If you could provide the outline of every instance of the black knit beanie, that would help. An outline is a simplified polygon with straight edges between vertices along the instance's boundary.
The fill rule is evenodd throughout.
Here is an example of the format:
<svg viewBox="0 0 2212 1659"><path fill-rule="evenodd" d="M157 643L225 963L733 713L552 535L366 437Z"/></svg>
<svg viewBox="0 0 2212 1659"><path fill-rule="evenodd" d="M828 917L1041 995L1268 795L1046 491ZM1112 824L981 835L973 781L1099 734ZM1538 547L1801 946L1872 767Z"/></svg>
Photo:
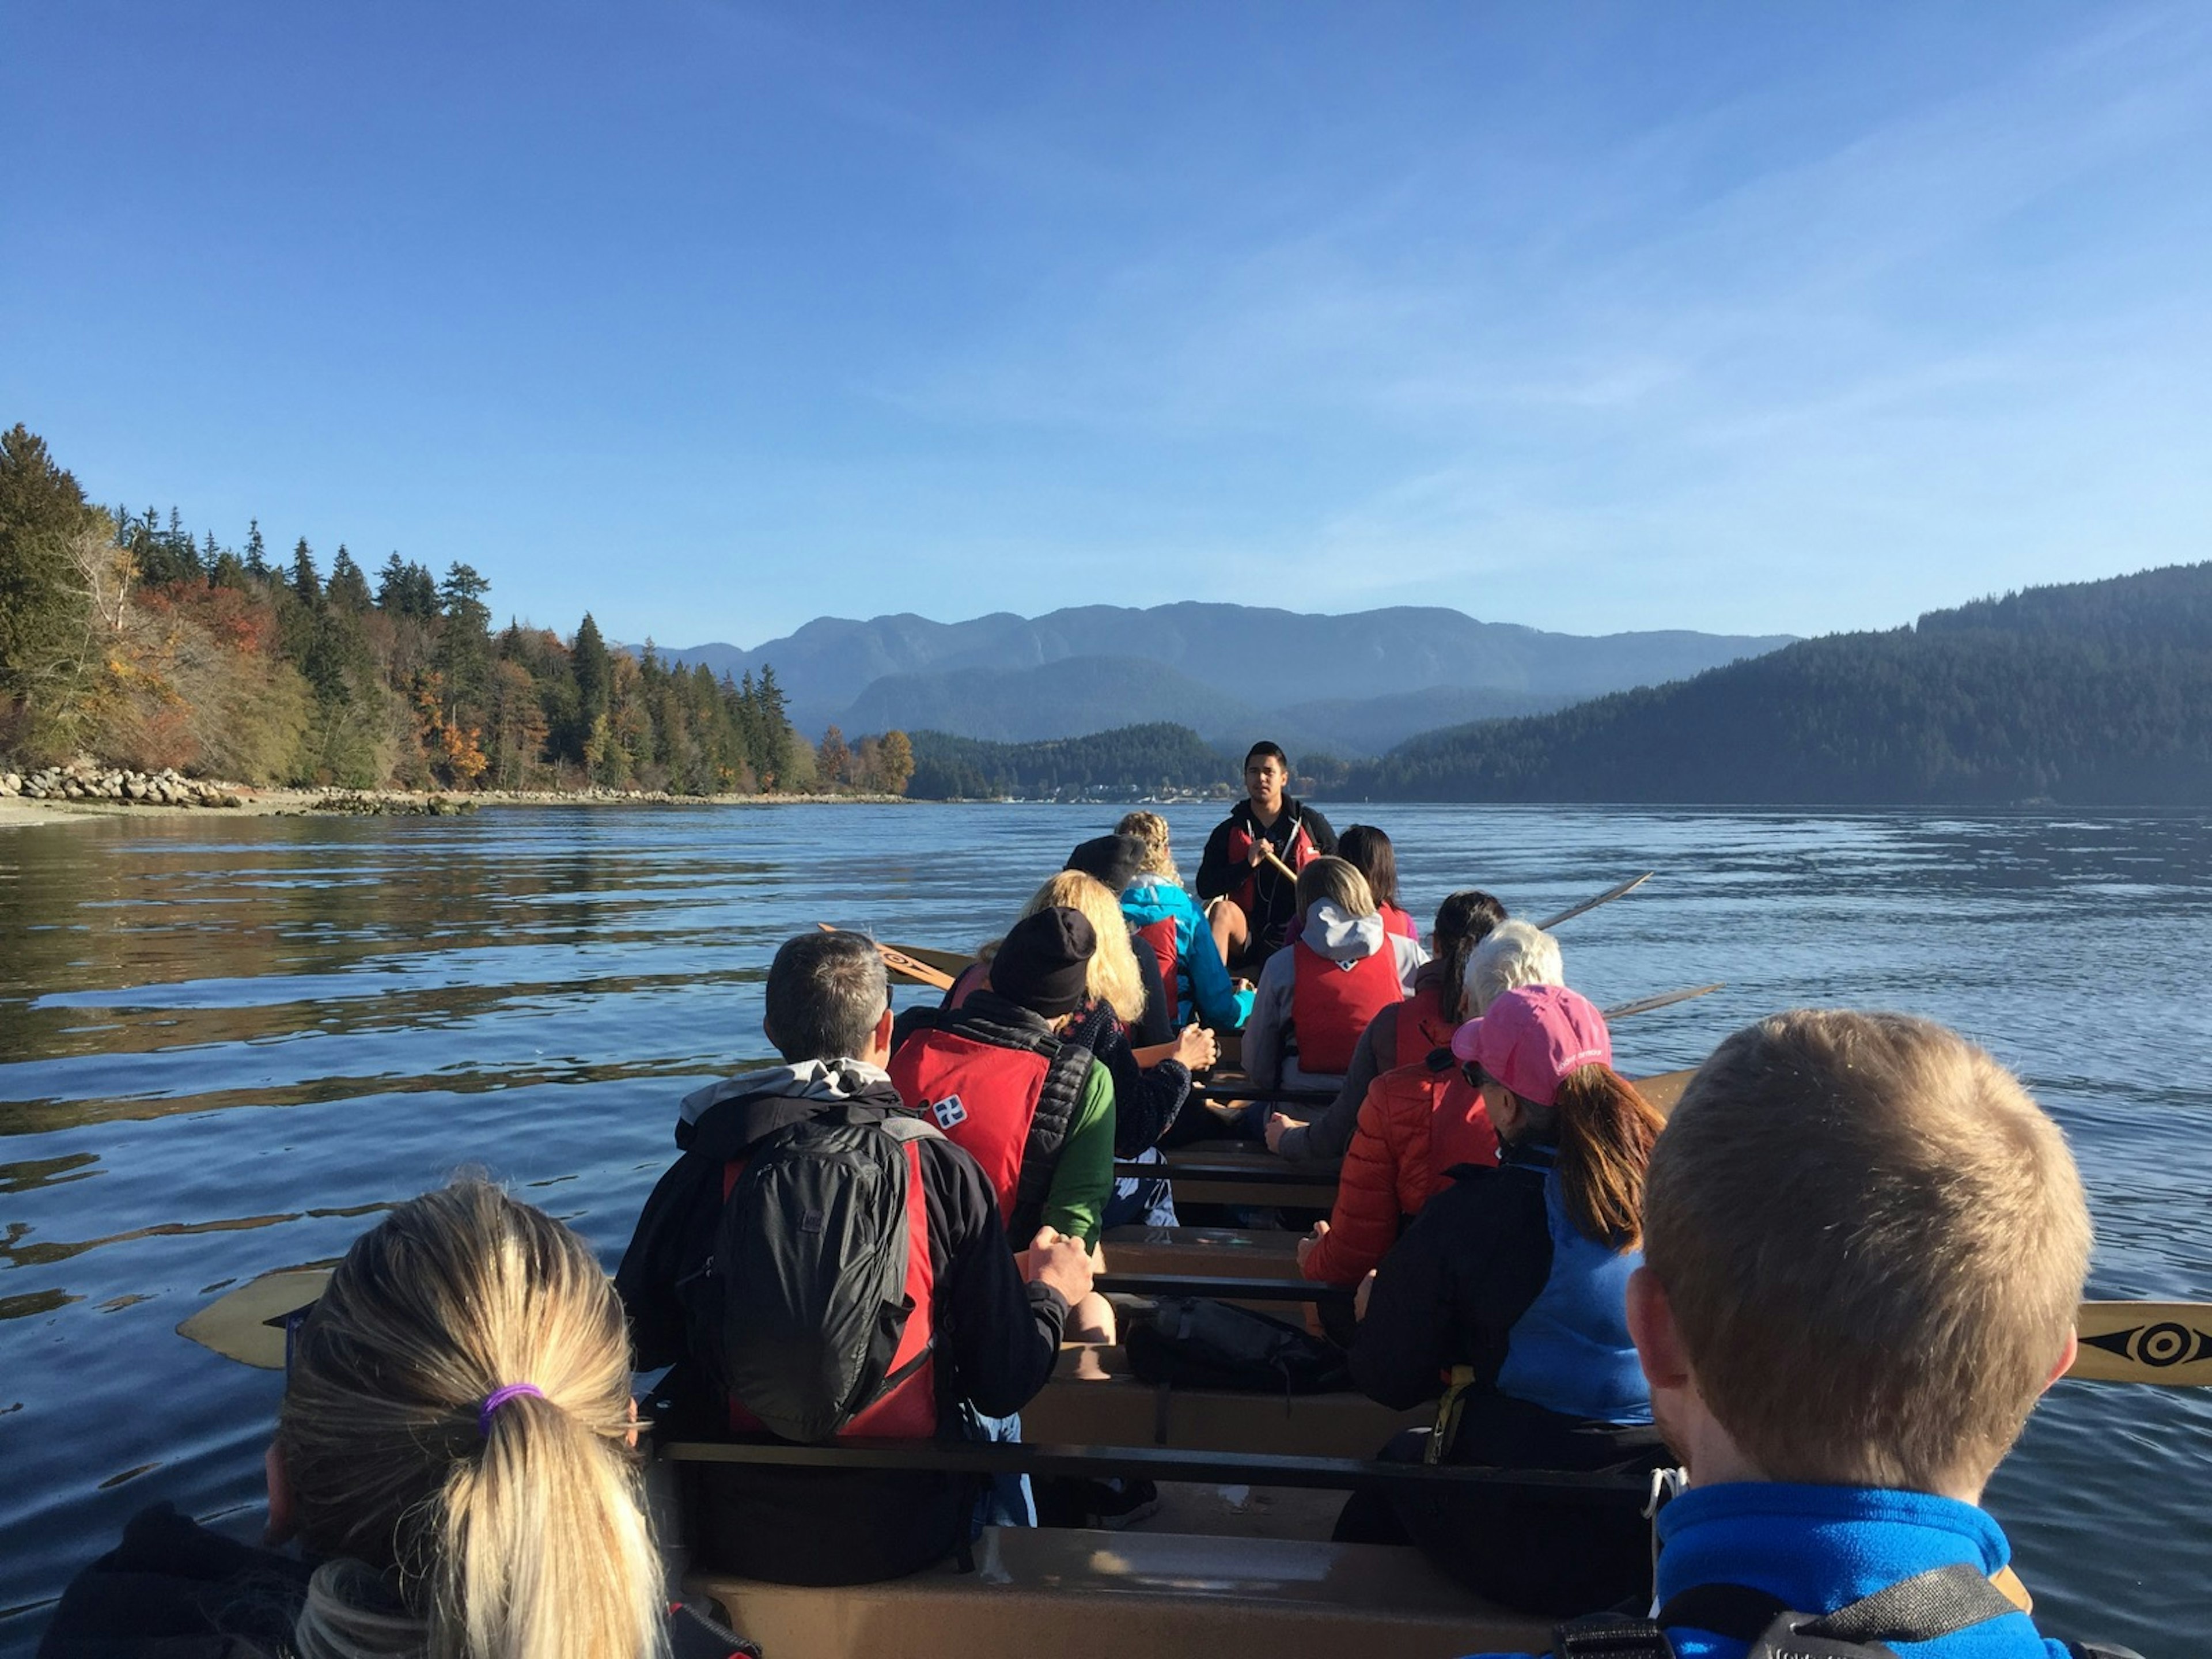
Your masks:
<svg viewBox="0 0 2212 1659"><path fill-rule="evenodd" d="M1090 922L1080 912L1067 907L1050 907L1019 921L1006 937L990 966L990 988L1011 1001L1048 1019L1073 1011L1084 1002L1087 966L1096 949L1096 935Z"/></svg>
<svg viewBox="0 0 2212 1659"><path fill-rule="evenodd" d="M1139 836L1118 832L1080 842L1070 854L1063 869L1091 875L1118 897L1123 888L1144 869L1146 854L1146 844Z"/></svg>

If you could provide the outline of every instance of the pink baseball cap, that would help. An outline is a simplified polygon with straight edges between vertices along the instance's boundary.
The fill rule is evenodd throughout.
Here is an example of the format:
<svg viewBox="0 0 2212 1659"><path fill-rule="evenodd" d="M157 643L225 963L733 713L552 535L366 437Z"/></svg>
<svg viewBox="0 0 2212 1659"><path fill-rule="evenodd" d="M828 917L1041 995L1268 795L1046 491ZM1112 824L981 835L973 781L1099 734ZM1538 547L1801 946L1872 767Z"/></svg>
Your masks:
<svg viewBox="0 0 2212 1659"><path fill-rule="evenodd" d="M1554 1104L1559 1082L1574 1071L1591 1064L1611 1065L1613 1057L1608 1031L1600 1011L1580 994L1561 986L1537 985L1511 988L1498 995L1483 1017L1458 1026L1450 1046L1457 1060L1479 1066L1484 1073L1522 1097L1543 1107Z"/></svg>

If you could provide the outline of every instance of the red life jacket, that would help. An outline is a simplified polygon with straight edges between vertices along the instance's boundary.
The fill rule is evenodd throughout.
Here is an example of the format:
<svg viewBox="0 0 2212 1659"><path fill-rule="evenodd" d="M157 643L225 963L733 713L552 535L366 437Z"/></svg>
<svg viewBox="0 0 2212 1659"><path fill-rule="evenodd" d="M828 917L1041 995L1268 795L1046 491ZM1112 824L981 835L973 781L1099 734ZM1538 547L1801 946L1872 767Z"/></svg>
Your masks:
<svg viewBox="0 0 2212 1659"><path fill-rule="evenodd" d="M927 1196L921 1176L920 1142L909 1141L903 1146L908 1161L907 1214L908 1254L904 1291L910 1310L886 1370L884 1389L833 1437L872 1436L895 1438L931 1438L937 1433L938 1418L933 1358L933 1265L929 1234ZM743 1433L764 1432L760 1422L732 1395L727 1401L731 1430ZM725 1163L721 1191L726 1203L748 1160L741 1158Z"/></svg>
<svg viewBox="0 0 2212 1659"><path fill-rule="evenodd" d="M1499 1162L1500 1143L1479 1091L1467 1081L1462 1068L1455 1062L1435 1076L1431 1086L1436 1103L1430 1120L1430 1198L1446 1185L1446 1171L1461 1164L1495 1165Z"/></svg>
<svg viewBox="0 0 2212 1659"><path fill-rule="evenodd" d="M1420 1063L1433 1050L1449 1046L1456 1027L1443 1015L1433 988L1424 985L1400 1004L1395 1012L1394 1066L1401 1066Z"/></svg>
<svg viewBox="0 0 2212 1659"><path fill-rule="evenodd" d="M1187 989L1178 988L1176 975L1180 965L1176 920L1170 915L1134 929L1134 940L1150 948L1157 959L1163 988L1170 995L1179 999L1189 994Z"/></svg>
<svg viewBox="0 0 2212 1659"><path fill-rule="evenodd" d="M1231 871L1241 868L1246 872L1228 895L1255 925L1258 920L1257 871L1246 863L1255 840L1243 818L1233 818L1227 840L1225 860ZM1295 874L1322 855L1310 836L1301 815L1297 817L1283 860Z"/></svg>
<svg viewBox="0 0 2212 1659"><path fill-rule="evenodd" d="M1039 1030L1012 1026L994 1017L1008 1011L1003 999L981 994L916 1031L894 1053L888 1067L890 1081L905 1104L928 1111L942 1133L974 1156L991 1183L1010 1237L1024 1246L1036 1231L1093 1059L1089 1052Z"/></svg>
<svg viewBox="0 0 2212 1659"><path fill-rule="evenodd" d="M989 964L984 962L976 962L963 969L946 992L941 1006L947 1010L959 1009L975 990L988 985Z"/></svg>
<svg viewBox="0 0 2212 1659"><path fill-rule="evenodd" d="M1404 999L1395 952L1386 939L1382 950L1344 969L1313 950L1302 939L1293 947L1294 969L1291 1017L1301 1071L1311 1076L1340 1076L1349 1071L1358 1038L1378 1012Z"/></svg>

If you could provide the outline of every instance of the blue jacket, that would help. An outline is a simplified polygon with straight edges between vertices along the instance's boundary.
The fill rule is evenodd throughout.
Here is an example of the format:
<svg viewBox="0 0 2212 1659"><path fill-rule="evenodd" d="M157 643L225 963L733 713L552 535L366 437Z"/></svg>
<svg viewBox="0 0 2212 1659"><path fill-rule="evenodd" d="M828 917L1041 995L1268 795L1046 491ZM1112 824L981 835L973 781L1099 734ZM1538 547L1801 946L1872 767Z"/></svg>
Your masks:
<svg viewBox="0 0 2212 1659"><path fill-rule="evenodd" d="M1475 1384L1542 1409L1562 1433L1581 1422L1646 1426L1652 1422L1650 1396L1626 1328L1625 1283L1642 1258L1639 1251L1614 1251L1579 1234L1566 1212L1552 1147L1524 1144L1507 1146L1498 1167L1462 1166L1447 1188L1431 1199L1383 1260L1348 1358L1355 1384L1374 1399L1401 1410L1434 1396L1441 1375L1455 1365L1473 1368ZM1455 1462L1558 1468L1542 1446L1466 1442L1470 1425L1462 1421L1460 1440L1446 1453Z"/></svg>
<svg viewBox="0 0 2212 1659"><path fill-rule="evenodd" d="M1194 1011L1208 1025L1242 1029L1252 1011L1253 992L1234 990L1211 933L1195 901L1180 884L1163 878L1140 878L1121 894L1121 910L1133 930L1170 917L1175 919L1177 957L1178 1025L1188 1023Z"/></svg>
<svg viewBox="0 0 2212 1659"><path fill-rule="evenodd" d="M1800 1611L1822 1614L1930 1569L1962 1562L1991 1574L2008 1565L2010 1547L1995 1521L1979 1508L1945 1498L1906 1491L1771 1483L1739 1483L1691 1490L1660 1511L1656 1527L1662 1544L1656 1587L1659 1601L1700 1584L1733 1583L1770 1592ZM2039 1634L2028 1615L2015 1612L1932 1642L1894 1644L1900 1659L2064 1659L2066 1649ZM1679 1627L1668 1633L1681 1659L1741 1659L1744 1644Z"/></svg>

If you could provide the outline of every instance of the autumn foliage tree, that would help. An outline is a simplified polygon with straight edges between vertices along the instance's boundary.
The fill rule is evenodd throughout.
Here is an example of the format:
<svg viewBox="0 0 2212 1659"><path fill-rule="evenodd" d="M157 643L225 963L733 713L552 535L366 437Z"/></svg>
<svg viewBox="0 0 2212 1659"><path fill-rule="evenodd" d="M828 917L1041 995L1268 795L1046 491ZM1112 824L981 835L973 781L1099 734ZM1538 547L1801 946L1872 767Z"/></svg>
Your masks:
<svg viewBox="0 0 2212 1659"><path fill-rule="evenodd" d="M737 685L707 671L610 647L588 614L570 640L517 623L494 635L487 580L467 562L451 562L442 578L393 552L371 580L342 544L325 575L307 537L274 563L257 520L238 551L187 532L178 511L95 508L36 435L20 425L0 435L0 755L33 763L82 750L118 763L194 770L251 782L574 788L591 781L688 793L745 793L813 766L792 731L771 670Z"/></svg>

